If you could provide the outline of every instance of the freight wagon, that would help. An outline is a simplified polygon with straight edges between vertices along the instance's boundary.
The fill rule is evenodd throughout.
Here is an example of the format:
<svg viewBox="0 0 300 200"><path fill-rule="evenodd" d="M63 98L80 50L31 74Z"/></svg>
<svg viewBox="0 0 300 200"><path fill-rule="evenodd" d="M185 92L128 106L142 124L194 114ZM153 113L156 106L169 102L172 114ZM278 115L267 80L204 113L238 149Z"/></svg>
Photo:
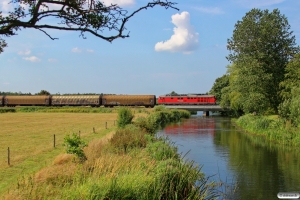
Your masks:
<svg viewBox="0 0 300 200"><path fill-rule="evenodd" d="M99 107L101 104L101 99L100 95L81 95L63 96L57 95L51 97L51 105L54 106L88 106Z"/></svg>
<svg viewBox="0 0 300 200"><path fill-rule="evenodd" d="M154 95L103 95L102 98L102 105L104 105L106 107L111 106L109 107L116 106L137 106L154 107L156 103L156 96Z"/></svg>
<svg viewBox="0 0 300 200"><path fill-rule="evenodd" d="M4 96L3 99L3 105L6 106L50 106L50 96L33 96L27 95L29 96Z"/></svg>

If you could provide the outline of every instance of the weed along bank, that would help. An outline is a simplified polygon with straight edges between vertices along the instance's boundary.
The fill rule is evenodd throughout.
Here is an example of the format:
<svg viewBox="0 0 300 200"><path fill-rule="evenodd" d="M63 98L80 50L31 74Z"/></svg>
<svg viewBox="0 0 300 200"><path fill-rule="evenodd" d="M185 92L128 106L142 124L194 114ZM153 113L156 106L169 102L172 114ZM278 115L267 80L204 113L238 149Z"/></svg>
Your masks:
<svg viewBox="0 0 300 200"><path fill-rule="evenodd" d="M193 162L183 161L176 148L166 139L156 137L156 131L160 128L169 123L173 123L190 117L189 111L175 110L168 110L161 106L160 106L134 117L135 111L129 108L121 108L117 110L116 126L108 130L104 129L105 134L97 138L88 139L84 134L79 137L78 133L69 134L64 137L64 146L52 162L46 166L17 180L10 188L1 195L8 199L210 199L219 196L215 189L215 184L210 183L208 179ZM91 129L91 134L96 135L95 133Z"/></svg>

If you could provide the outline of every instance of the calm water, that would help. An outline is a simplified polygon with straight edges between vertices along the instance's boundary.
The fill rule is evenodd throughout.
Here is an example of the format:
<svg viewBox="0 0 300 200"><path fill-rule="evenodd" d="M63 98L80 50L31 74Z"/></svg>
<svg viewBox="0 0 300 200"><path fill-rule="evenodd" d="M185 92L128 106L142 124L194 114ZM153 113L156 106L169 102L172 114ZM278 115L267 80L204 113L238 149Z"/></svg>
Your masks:
<svg viewBox="0 0 300 200"><path fill-rule="evenodd" d="M238 199L277 199L278 192L300 192L300 151L279 148L266 142L261 138L256 138L250 137L246 134L239 131L230 123L230 118L193 116L193 117L180 123L168 126L163 130L159 131L157 135L165 135L175 144L186 159L193 160L200 165L202 165L202 171L208 176L214 175L211 180L221 180L229 185L239 185L233 197L229 198Z"/></svg>

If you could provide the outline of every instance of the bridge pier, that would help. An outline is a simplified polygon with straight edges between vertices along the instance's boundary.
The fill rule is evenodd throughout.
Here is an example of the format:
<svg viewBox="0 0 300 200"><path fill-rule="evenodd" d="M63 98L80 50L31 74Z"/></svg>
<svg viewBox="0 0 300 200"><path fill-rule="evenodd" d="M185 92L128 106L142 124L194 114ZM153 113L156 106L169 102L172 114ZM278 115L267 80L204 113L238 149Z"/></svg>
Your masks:
<svg viewBox="0 0 300 200"><path fill-rule="evenodd" d="M203 116L209 116L209 111L203 111Z"/></svg>

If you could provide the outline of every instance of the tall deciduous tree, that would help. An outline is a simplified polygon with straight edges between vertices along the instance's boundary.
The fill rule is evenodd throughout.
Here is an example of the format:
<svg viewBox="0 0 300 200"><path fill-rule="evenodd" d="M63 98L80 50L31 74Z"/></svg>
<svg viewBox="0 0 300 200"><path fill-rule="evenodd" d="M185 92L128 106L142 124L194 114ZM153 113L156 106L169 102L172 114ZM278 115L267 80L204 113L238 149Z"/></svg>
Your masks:
<svg viewBox="0 0 300 200"><path fill-rule="evenodd" d="M253 9L245 15L242 20L237 22L232 37L228 41L228 45L227 47L230 53L227 59L235 64L238 72L237 81L234 87L238 92L242 92L241 98L243 98L243 102L248 105L243 106L244 112L249 112L256 109L259 109L262 112L270 108L277 112L278 106L281 101L279 93L280 91L279 83L284 80L285 67L289 61L295 54L299 52L299 47L296 46L295 37L290 29L290 26L286 17L280 13L278 9L276 9L271 12L266 10ZM261 104L259 108L253 104ZM247 96L244 96L246 91Z"/></svg>
<svg viewBox="0 0 300 200"><path fill-rule="evenodd" d="M300 88L300 54L297 54L288 64L286 68L285 80L279 84L282 88L281 95L283 97L284 101L280 104L279 108L279 112L280 116L286 119L291 120L293 124L298 126L300 123Z"/></svg>
<svg viewBox="0 0 300 200"><path fill-rule="evenodd" d="M218 105L221 101L222 93L222 89L229 86L229 76L230 75L226 74L221 77L217 78L214 83L213 86L209 92L209 94L211 94L215 96L217 100Z"/></svg>
<svg viewBox="0 0 300 200"><path fill-rule="evenodd" d="M178 10L174 5L177 4L166 0L155 0L129 14L127 10L121 8L116 4L112 4L108 6L102 3L101 0L11 0L11 4L15 7L13 12L9 12L7 16L4 16L0 10L0 53L3 52L3 48L7 46L7 45L3 37L9 37L15 35L22 28L31 28L41 31L53 40L58 38L53 37L47 33L47 30L51 29L71 31L79 31L81 36L85 38L84 33L89 33L104 40L111 42L116 39L129 37L129 33L124 33L126 29L125 26L129 19L142 10L145 10L157 6L161 6L165 8L172 8ZM102 33L105 31L113 31L113 34L107 36ZM54 20L59 23L50 23Z"/></svg>
<svg viewBox="0 0 300 200"><path fill-rule="evenodd" d="M42 90L38 93L35 94L38 95L51 95L49 94L51 93L46 90Z"/></svg>

